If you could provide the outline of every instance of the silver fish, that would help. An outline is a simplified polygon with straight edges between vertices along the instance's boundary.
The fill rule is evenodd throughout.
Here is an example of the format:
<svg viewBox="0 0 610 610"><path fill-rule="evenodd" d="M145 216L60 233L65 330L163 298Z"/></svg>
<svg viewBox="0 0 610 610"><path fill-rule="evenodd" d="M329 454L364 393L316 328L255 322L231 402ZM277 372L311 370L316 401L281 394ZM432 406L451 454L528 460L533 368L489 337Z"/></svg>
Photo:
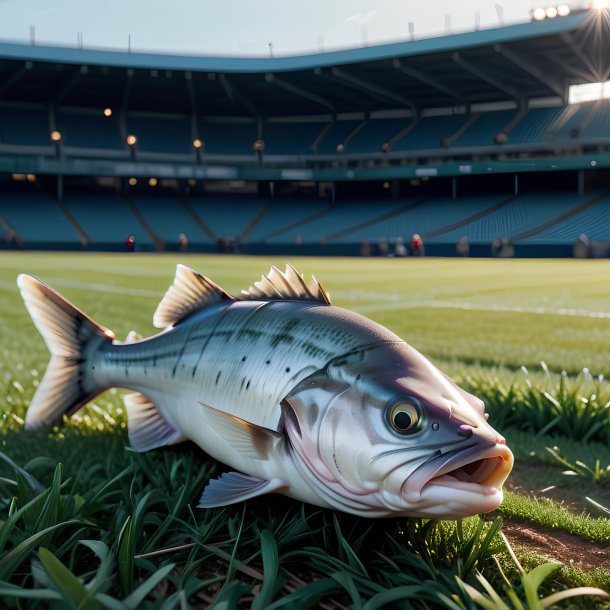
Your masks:
<svg viewBox="0 0 610 610"><path fill-rule="evenodd" d="M17 281L29 313L51 352L51 360L26 415L26 429L54 425L111 386L131 389L137 393L125 396L130 443L137 451L145 451L191 439L214 458L236 469L211 481L202 493L200 507L219 507L275 491L299 500L367 517L411 516L451 519L496 509L502 500L502 485L512 469L513 457L504 440L487 422L482 401L457 386L411 346L387 329L355 313L331 305L327 294L315 279L308 283L289 265L284 274L275 268L236 299L194 270L178 265L175 279L153 316L154 325L165 330L151 338L121 342L43 283L30 275L20 275Z"/></svg>

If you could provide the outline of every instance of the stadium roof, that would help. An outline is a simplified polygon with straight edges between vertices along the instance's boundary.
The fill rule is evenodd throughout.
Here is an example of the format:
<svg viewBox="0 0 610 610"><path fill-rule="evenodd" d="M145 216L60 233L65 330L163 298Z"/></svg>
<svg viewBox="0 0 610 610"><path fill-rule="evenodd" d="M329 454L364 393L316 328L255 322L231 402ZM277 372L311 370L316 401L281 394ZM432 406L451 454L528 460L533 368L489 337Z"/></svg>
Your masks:
<svg viewBox="0 0 610 610"><path fill-rule="evenodd" d="M73 106L107 106L135 110L246 117L408 110L418 113L426 109L516 100L519 104L533 98L558 97L565 101L569 84L604 81L610 76L610 56L608 11L577 11L568 16L476 32L355 49L291 57L253 58L178 56L0 43L0 102L26 102Z"/></svg>

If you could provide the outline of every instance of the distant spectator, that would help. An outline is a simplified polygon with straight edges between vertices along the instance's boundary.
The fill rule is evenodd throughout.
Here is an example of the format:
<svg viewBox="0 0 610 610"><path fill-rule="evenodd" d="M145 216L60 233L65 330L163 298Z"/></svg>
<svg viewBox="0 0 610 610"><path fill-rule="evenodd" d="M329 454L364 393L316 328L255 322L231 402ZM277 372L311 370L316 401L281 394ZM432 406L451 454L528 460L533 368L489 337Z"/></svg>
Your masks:
<svg viewBox="0 0 610 610"><path fill-rule="evenodd" d="M497 257L504 258L510 258L514 256L514 247L509 237L505 236L500 239L497 239L492 242L492 254Z"/></svg>
<svg viewBox="0 0 610 610"><path fill-rule="evenodd" d="M589 258L591 254L591 244L589 239L587 235L582 232L577 238L573 246L573 256L576 258Z"/></svg>
<svg viewBox="0 0 610 610"><path fill-rule="evenodd" d="M470 252L470 247L469 240L467 236L463 236L458 239L456 246L456 252L459 256L468 257Z"/></svg>
<svg viewBox="0 0 610 610"><path fill-rule="evenodd" d="M129 234L126 239L125 243L127 251L134 251L135 247L135 237L133 234Z"/></svg>
<svg viewBox="0 0 610 610"><path fill-rule="evenodd" d="M383 238L379 241L378 246L378 255L381 256L387 256L389 252L389 243L387 238Z"/></svg>
<svg viewBox="0 0 610 610"><path fill-rule="evenodd" d="M372 255L372 251L370 242L366 241L362 241L360 244L360 255L364 257L368 257Z"/></svg>
<svg viewBox="0 0 610 610"><path fill-rule="evenodd" d="M403 257L407 256L407 250L402 237L397 237L396 239L395 250L395 256L398 257Z"/></svg>
<svg viewBox="0 0 610 610"><path fill-rule="evenodd" d="M297 234L295 237L294 243L298 246L302 244L302 238L300 234Z"/></svg>
<svg viewBox="0 0 610 610"><path fill-rule="evenodd" d="M425 256L425 249L423 240L421 236L417 233L412 235L411 244L411 252L413 256Z"/></svg>
<svg viewBox="0 0 610 610"><path fill-rule="evenodd" d="M182 251L186 251L188 248L188 243L189 245L188 239L185 233L180 233L178 237L178 242L179 250Z"/></svg>

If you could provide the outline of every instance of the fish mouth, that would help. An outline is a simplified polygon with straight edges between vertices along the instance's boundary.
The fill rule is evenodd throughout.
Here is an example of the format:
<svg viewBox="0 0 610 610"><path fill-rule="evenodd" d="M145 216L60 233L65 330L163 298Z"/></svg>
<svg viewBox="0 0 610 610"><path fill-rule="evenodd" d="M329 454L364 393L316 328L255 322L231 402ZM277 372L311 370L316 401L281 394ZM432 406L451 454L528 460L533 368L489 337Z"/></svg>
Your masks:
<svg viewBox="0 0 610 610"><path fill-rule="evenodd" d="M503 444L497 444L492 447L478 451L473 455L457 456L444 464L423 486L421 490L422 495L429 487L437 486L447 487L470 493L486 495L494 495L501 491L502 486L512 469L514 458L509 448Z"/></svg>
<svg viewBox="0 0 610 610"><path fill-rule="evenodd" d="M481 447L480 442L448 452L427 461L408 477L404 483L401 492L404 501L418 507L417 514L451 519L495 510L503 500L502 486L512 469L514 458L509 448L503 443Z"/></svg>

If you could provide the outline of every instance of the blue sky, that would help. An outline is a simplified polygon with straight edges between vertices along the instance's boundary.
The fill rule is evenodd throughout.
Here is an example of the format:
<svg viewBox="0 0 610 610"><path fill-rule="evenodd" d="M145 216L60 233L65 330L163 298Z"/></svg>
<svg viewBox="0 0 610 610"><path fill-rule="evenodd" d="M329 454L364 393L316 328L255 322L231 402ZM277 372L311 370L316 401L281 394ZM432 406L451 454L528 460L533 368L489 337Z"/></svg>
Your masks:
<svg viewBox="0 0 610 610"><path fill-rule="evenodd" d="M529 20L529 11L536 6L535 0L505 0L499 3L487 0L416 0L100 0L0 0L0 40L27 42L33 24L37 42L76 46L78 33L82 32L84 46L126 49L130 34L132 50L223 55L268 55L270 42L274 54L281 55L374 44L409 38L409 22L415 23L415 37L427 37L445 33L448 14L452 32L473 30L477 11L480 16L481 28L498 26L497 4L501 5L504 21L510 23Z"/></svg>

